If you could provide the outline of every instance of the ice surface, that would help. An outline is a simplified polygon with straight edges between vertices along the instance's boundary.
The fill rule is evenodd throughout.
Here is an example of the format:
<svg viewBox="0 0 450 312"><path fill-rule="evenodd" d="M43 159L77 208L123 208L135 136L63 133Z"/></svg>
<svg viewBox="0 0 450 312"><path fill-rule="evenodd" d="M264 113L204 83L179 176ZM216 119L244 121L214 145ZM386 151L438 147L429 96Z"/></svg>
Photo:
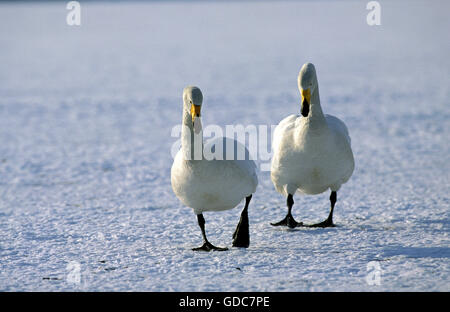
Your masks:
<svg viewBox="0 0 450 312"><path fill-rule="evenodd" d="M124 291L450 291L449 188L450 156L449 6L448 1L382 1L382 26L366 25L366 1L252 2L82 3L81 27L66 25L66 3L0 3L0 291L69 291L73 290ZM275 191L268 172L260 172L258 189L249 208L251 247L224 252L196 253L190 249L201 244L201 234L191 209L181 206L170 187L172 127L181 123L182 91L186 85L198 85L204 93L203 125L214 124L272 125L301 108L296 79L301 65L309 60L317 66L323 110L347 122L357 165L352 178L339 192L335 212L336 228L286 230L269 226L286 215L285 199ZM244 204L226 213L205 213L207 236L217 246L231 245L231 237ZM296 197L293 213L297 220L307 222L321 221L328 215L328 193L317 196ZM380 286L368 283L371 260L381 267Z"/></svg>

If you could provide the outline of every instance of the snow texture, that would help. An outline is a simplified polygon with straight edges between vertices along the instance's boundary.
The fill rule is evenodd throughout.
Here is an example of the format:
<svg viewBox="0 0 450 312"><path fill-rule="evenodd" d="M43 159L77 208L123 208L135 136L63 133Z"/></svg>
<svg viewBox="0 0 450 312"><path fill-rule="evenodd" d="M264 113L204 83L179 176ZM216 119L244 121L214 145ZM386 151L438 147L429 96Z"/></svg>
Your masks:
<svg viewBox="0 0 450 312"><path fill-rule="evenodd" d="M450 190L449 186L450 156L449 5L449 1L381 1L381 26L368 26L366 1L270 2L141 2L133 3L81 2L81 26L66 25L66 2L38 3L0 3L0 291L450 291ZM259 172L259 185L249 208L251 245L248 249L231 248L228 252L199 253L190 249L203 243L194 213L178 201L170 187L171 148L178 138L171 137L172 127L181 124L182 90L187 85L198 85L204 93L203 124L275 125L286 116L301 110L296 78L302 63L313 62L317 68L323 111L341 118L349 127L356 164L352 179L339 190L335 213L336 228L290 230L271 227L268 222L278 221L286 215L285 199L275 191L268 172ZM243 205L225 212L205 214L207 235L212 244L230 247L232 235ZM314 222L325 220L329 208L328 193L315 196L294 196L293 216L299 221Z"/></svg>

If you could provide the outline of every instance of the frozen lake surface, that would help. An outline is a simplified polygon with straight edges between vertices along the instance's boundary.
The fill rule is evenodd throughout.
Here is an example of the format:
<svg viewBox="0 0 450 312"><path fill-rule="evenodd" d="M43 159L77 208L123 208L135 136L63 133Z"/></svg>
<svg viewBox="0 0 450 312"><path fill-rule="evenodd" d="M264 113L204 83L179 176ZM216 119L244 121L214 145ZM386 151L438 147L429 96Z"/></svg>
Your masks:
<svg viewBox="0 0 450 312"><path fill-rule="evenodd" d="M450 154L449 3L436 1L382 2L381 26L366 25L366 1L292 2L236 3L171 2L167 3L81 3L81 26L67 26L65 3L0 4L0 291L439 291L450 291ZM259 185L249 208L251 247L224 252L196 253L190 249L202 243L195 215L174 196L170 185L171 149L177 138L171 136L172 128L181 123L182 91L186 85L196 84L204 93L203 125L273 125L289 114L300 112L300 101L296 78L301 65L308 61L316 64L323 110L344 120L350 131L356 166L352 179L339 190L335 213L336 228L290 230L271 227L269 222L278 221L286 214L285 199L273 189L269 172L259 172ZM231 237L243 206L226 212L205 214L208 239L217 246L231 246ZM295 196L294 215L297 220L307 222L323 221L329 212L328 192L317 196ZM380 280L370 279L379 267Z"/></svg>

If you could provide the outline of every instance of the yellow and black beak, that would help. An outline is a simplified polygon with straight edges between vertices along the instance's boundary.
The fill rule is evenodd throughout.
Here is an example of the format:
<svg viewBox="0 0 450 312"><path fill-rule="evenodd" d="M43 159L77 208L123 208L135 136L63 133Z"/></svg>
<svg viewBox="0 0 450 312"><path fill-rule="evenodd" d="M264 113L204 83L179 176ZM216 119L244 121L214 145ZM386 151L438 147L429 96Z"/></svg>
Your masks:
<svg viewBox="0 0 450 312"><path fill-rule="evenodd" d="M301 113L303 117L307 117L309 113L310 109L310 104L311 96L310 89L302 89L301 92L302 100L301 109Z"/></svg>
<svg viewBox="0 0 450 312"><path fill-rule="evenodd" d="M193 123L196 117L200 117L201 105L199 105L191 104L191 111L192 121Z"/></svg>

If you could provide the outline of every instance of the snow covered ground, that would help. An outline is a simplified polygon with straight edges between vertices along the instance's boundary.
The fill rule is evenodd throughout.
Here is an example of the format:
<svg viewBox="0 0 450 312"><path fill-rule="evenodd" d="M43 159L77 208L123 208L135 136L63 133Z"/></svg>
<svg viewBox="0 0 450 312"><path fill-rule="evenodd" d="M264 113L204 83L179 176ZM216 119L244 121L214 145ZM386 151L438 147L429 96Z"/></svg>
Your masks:
<svg viewBox="0 0 450 312"><path fill-rule="evenodd" d="M65 2L0 4L0 291L394 291L450 291L450 154L449 1L381 1L381 26L366 25L366 1L243 2L217 3L191 2L81 3L81 26L67 26ZM338 194L335 216L336 228L286 230L268 225L286 215L285 199L273 189L269 172L260 172L260 183L250 206L251 247L223 252L197 253L190 250L202 243L195 215L178 201L170 187L171 147L177 139L170 136L173 127L181 122L181 90L190 83L199 86L204 93L203 124L275 125L286 115L299 112L300 102L296 79L301 65L309 60L317 66L323 110L344 120L350 131L356 163L354 175ZM212 243L221 246L229 245L243 205L230 211L205 214L208 237ZM306 222L322 221L328 214L328 193L317 196L295 197L294 218Z"/></svg>

